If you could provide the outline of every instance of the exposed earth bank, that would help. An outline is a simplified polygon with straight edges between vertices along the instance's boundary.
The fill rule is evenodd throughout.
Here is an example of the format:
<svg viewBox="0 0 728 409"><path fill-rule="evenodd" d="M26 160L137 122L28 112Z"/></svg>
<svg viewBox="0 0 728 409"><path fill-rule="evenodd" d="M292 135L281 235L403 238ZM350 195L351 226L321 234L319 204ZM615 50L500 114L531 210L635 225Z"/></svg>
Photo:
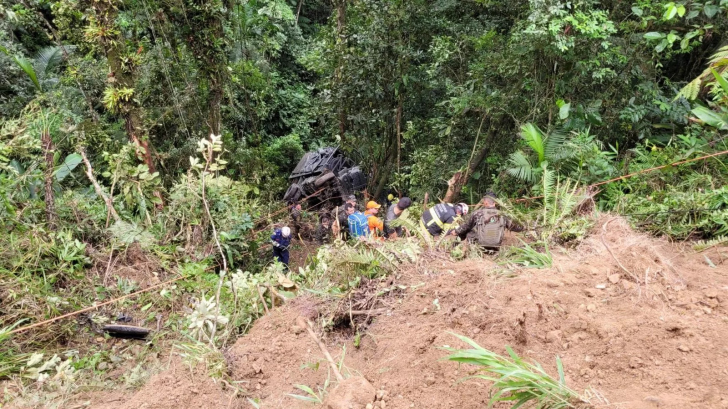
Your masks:
<svg viewBox="0 0 728 409"><path fill-rule="evenodd" d="M177 367L159 374L130 398L92 404L95 408L253 407L248 398L255 400L261 408L311 408L312 404L289 396L307 394L293 385L307 385L316 392L328 382L329 394L337 384L314 340L296 322L299 316L310 318L337 362L345 351L342 371L345 376L364 376L374 387L371 408L484 408L488 402L487 382L475 379L461 381L476 368L447 361L442 346L465 347L450 332L470 336L482 346L505 355L504 345L511 345L519 355L542 364L548 373L556 376L555 355L562 357L568 386L590 398L596 406L624 408L728 408L728 315L728 247L718 247L701 252L633 232L624 220L603 215L588 238L575 249L554 253L554 268L510 271L488 259L453 262L440 255L423 255L418 264L405 267L394 277L377 283L379 289L396 289L377 297L373 318L355 348L355 334L343 324L325 332L319 324L346 301L336 300L326 303L312 297L303 296L263 317L225 354L232 377L250 396L235 396L230 388Z"/></svg>

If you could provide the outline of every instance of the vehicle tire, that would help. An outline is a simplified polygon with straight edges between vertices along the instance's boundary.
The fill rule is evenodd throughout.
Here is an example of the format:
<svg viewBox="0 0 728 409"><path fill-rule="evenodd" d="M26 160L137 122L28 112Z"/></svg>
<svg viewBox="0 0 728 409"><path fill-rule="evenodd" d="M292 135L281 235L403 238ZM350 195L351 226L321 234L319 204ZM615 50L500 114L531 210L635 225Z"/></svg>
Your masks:
<svg viewBox="0 0 728 409"><path fill-rule="evenodd" d="M288 202L289 201L296 201L300 200L303 195L303 189L297 183L293 183L287 190L284 196L284 201Z"/></svg>
<svg viewBox="0 0 728 409"><path fill-rule="evenodd" d="M314 183L314 184L316 188L319 188L329 181L335 177L335 173L330 172L318 177Z"/></svg>

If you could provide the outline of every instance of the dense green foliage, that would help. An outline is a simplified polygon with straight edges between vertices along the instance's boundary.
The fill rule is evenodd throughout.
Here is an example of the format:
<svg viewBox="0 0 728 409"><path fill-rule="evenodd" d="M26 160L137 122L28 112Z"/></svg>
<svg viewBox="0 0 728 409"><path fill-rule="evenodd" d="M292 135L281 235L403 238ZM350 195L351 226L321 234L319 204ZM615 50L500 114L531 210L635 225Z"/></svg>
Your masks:
<svg viewBox="0 0 728 409"><path fill-rule="evenodd" d="M224 286L219 299L211 299L220 280L209 272L225 270L231 283L238 281L253 298L258 284L276 279L275 270L253 278L269 262L260 251L287 185L287 177L305 150L338 145L368 173L367 196L381 199L391 191L430 203L446 197L473 203L489 188L507 197L545 196L545 200L508 209L538 227L534 245L514 254L532 265L550 265L549 244L571 242L590 227L571 215L592 184L656 167L661 169L599 186L593 197L598 208L620 212L651 232L681 239L711 239L728 234L728 154L667 166L728 150L728 97L727 2L619 1L389 0L248 0L0 0L0 280L0 295L4 302L0 327L8 327L25 317L48 317L132 291L137 284L119 281L115 287L103 278L116 257L140 251L159 261L155 273L187 272L195 279L177 289L176 296L196 296L200 327L221 321L206 313L223 303L236 331L241 333L261 309L238 297L234 285ZM392 254L343 249L342 281L354 281L365 263L371 277L393 266ZM212 139L218 145L211 157L204 154ZM58 337L71 336L70 325L57 330ZM53 333L26 342L48 342ZM92 288L71 285L87 278ZM439 245L426 236L429 249ZM198 331L198 339L213 338ZM181 318L166 325L183 325Z"/></svg>

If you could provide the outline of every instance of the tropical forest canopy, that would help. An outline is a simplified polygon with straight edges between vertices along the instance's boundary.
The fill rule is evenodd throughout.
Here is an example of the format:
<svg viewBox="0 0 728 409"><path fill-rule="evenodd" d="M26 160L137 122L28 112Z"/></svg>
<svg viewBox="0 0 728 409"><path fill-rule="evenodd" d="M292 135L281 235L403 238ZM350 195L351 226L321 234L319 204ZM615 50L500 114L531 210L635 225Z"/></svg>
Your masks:
<svg viewBox="0 0 728 409"><path fill-rule="evenodd" d="M337 145L368 172L368 194L378 199L391 192L416 198L445 198L473 203L489 188L504 196L538 196L545 168L584 186L648 168L726 150L728 84L725 79L728 1L619 1L297 0L0 0L0 178L2 223L13 232L72 225L72 237L89 243L112 224L117 237L154 237L191 246L201 243L211 232L200 202L201 153L214 145L218 157L203 170L215 173L206 188L212 214L232 251L246 247L244 238L258 216L286 192L288 175L306 150ZM598 187L601 208L636 213L728 208L726 157L720 156ZM645 219L648 229L681 238L717 236L728 233L726 210L721 212L671 213ZM222 137L208 144L210 134Z"/></svg>

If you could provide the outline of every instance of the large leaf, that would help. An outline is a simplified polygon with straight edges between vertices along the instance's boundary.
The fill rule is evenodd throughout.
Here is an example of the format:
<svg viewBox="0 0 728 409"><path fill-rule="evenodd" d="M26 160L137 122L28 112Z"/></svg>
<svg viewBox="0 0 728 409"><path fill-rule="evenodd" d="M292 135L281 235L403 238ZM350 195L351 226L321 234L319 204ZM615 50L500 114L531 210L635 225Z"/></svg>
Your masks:
<svg viewBox="0 0 728 409"><path fill-rule="evenodd" d="M649 33L645 33L643 37L648 40L658 40L664 38L665 36L664 34L657 32L647 32Z"/></svg>
<svg viewBox="0 0 728 409"><path fill-rule="evenodd" d="M81 155L74 153L67 156L62 164L55 169L54 173L56 180L60 182L67 176L81 163L82 159Z"/></svg>
<svg viewBox="0 0 728 409"><path fill-rule="evenodd" d="M568 118L570 110L570 103L566 103L561 106L559 110L559 118L563 120L564 119Z"/></svg>
<svg viewBox="0 0 728 409"><path fill-rule="evenodd" d="M45 78L50 72L60 64L63 59L63 53L61 48L57 46L44 47L39 51L35 58L34 65L37 73L41 78Z"/></svg>
<svg viewBox="0 0 728 409"><path fill-rule="evenodd" d="M28 76L31 80L38 91L43 91L37 77L36 73L31 63L26 59L21 57L15 56L14 59L16 63Z"/></svg>
<svg viewBox="0 0 728 409"><path fill-rule="evenodd" d="M707 125L715 127L722 130L728 130L728 116L724 114L722 115L715 112L703 106L699 106L690 111L695 115L701 120L707 124Z"/></svg>
<svg viewBox="0 0 728 409"><path fill-rule="evenodd" d="M538 163L542 163L545 159L544 142L544 136L542 131L538 127L531 123L527 123L521 127L521 136L528 146L537 153L538 157Z"/></svg>
<svg viewBox="0 0 728 409"><path fill-rule="evenodd" d="M711 67L711 71L713 75L714 76L726 95L728 95L728 81L727 81L718 73L712 68Z"/></svg>

